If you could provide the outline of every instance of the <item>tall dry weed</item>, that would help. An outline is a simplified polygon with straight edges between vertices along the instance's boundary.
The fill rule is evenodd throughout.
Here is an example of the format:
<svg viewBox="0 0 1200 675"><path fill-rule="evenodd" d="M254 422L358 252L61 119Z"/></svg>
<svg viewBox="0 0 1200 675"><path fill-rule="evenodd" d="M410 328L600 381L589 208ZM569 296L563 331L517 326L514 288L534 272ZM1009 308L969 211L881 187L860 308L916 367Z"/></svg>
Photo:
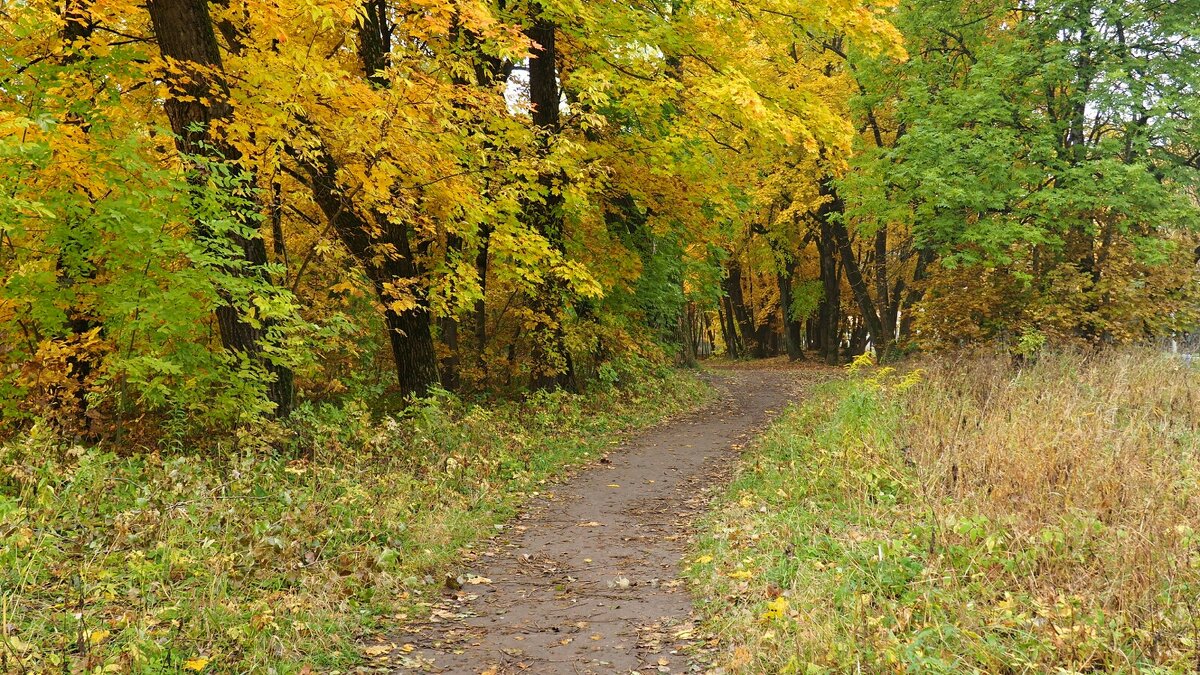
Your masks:
<svg viewBox="0 0 1200 675"><path fill-rule="evenodd" d="M1036 596L1050 599L1064 595L1086 598L1095 606L1153 622L1172 603L1191 605L1198 577L1196 529L1200 528L1200 433L1200 371L1173 357L1148 351L1127 351L1094 355L1071 352L1049 354L1031 363L1015 364L1006 357L966 357L929 363L923 383L907 392L903 402L905 451L915 466L925 500L943 517L983 515L1006 528L1009 549L1044 551L1031 565L1016 566L1011 581L1024 586Z"/></svg>

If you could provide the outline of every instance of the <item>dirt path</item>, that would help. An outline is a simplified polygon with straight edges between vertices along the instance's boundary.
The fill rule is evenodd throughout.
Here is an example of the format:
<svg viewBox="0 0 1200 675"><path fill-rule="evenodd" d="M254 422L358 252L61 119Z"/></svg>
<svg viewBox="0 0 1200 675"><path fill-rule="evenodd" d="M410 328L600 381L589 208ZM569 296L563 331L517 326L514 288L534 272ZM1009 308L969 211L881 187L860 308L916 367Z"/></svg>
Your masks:
<svg viewBox="0 0 1200 675"><path fill-rule="evenodd" d="M692 636L690 597L677 575L691 517L706 505L708 489L732 468L737 450L792 399L804 378L798 370L725 370L713 376L720 392L718 401L701 411L640 435L555 490L552 498L533 506L493 541L487 551L462 564L463 589L449 593L428 624L411 624L392 638L396 645L413 645L392 654L402 673L517 673L556 674L684 672L688 669L684 648Z"/></svg>

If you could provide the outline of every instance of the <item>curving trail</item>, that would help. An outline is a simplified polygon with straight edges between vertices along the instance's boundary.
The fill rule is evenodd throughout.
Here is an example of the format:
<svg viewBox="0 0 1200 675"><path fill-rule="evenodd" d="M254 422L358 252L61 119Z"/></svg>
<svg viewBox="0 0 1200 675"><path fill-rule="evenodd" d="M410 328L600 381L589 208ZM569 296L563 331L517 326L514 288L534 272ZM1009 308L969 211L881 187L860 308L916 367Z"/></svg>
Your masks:
<svg viewBox="0 0 1200 675"><path fill-rule="evenodd" d="M727 369L711 376L720 393L717 401L697 412L641 434L554 490L553 497L535 504L494 539L487 551L463 562L463 589L448 594L427 623L409 624L391 638L394 644L412 644L416 649L397 658L400 673L509 673L564 674L682 672L689 670L685 649L692 640L691 599L677 574L692 517L705 508L709 487L721 485L736 461L736 453L816 375L827 370L826 369Z"/></svg>

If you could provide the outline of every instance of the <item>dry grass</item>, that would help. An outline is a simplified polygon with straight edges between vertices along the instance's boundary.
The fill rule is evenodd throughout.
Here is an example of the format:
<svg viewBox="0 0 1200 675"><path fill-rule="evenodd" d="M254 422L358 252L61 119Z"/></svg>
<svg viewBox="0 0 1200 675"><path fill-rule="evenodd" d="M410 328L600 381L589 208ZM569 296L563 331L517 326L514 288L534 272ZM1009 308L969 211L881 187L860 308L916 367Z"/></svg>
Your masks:
<svg viewBox="0 0 1200 675"><path fill-rule="evenodd" d="M1048 601L1061 594L1087 599L1087 605L1126 616L1132 624L1154 623L1168 605L1191 604L1196 581L1194 528L1200 523L1200 475L1196 470L1200 447L1200 372L1176 359L1149 351L1126 351L1089 357L1076 353L1059 353L1019 367L1004 357L967 358L930 363L922 383L903 396L902 440L916 469L923 500L943 516L982 514L1004 526L1009 548L1022 549L1049 542L1049 550L1032 567L1010 577L1010 583ZM1175 589L1189 591L1182 598Z"/></svg>
<svg viewBox="0 0 1200 675"><path fill-rule="evenodd" d="M1023 364L1001 356L964 356L907 365L899 370L871 367L827 388L785 416L748 455L743 469L706 529L691 567L712 630L724 643L722 664L735 673L768 672L1195 672L1200 662L1200 479L1196 464L1200 446L1200 370L1152 350L1097 354L1049 353Z"/></svg>

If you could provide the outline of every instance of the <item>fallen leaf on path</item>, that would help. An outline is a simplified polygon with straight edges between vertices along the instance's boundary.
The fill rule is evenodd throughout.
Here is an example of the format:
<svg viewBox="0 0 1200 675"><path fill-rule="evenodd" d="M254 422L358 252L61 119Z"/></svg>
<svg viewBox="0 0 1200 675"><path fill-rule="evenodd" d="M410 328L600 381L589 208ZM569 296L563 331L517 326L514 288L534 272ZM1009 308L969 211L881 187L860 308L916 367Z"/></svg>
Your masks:
<svg viewBox="0 0 1200 675"><path fill-rule="evenodd" d="M596 527L600 526L600 523L596 521L590 521L581 523L577 526L582 527Z"/></svg>

